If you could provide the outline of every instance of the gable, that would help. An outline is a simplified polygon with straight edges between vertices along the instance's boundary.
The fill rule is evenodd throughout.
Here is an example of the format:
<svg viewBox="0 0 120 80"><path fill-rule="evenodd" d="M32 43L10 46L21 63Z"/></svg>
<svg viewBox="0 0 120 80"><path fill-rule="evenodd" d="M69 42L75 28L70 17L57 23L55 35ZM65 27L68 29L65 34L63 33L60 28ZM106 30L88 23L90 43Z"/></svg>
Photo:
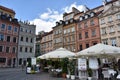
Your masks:
<svg viewBox="0 0 120 80"><path fill-rule="evenodd" d="M114 14L118 12L120 12L120 6L112 6L109 8L105 11L104 10L100 17L104 17L105 16Z"/></svg>

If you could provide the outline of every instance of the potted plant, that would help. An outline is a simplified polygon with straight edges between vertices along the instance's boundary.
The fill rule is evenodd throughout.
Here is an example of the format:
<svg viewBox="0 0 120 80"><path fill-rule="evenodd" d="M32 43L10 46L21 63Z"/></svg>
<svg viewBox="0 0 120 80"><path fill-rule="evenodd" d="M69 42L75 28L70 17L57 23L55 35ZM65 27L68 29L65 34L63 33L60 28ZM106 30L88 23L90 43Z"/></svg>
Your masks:
<svg viewBox="0 0 120 80"><path fill-rule="evenodd" d="M71 79L74 80L75 78L75 62L73 59L71 60L70 61L71 66L70 64L70 69Z"/></svg>
<svg viewBox="0 0 120 80"><path fill-rule="evenodd" d="M63 58L61 61L62 74L63 78L66 78L67 70L68 58Z"/></svg>
<svg viewBox="0 0 120 80"><path fill-rule="evenodd" d="M91 68L87 68L88 78L88 80L92 80L93 73Z"/></svg>
<svg viewBox="0 0 120 80"><path fill-rule="evenodd" d="M71 65L69 59L68 61L67 68L67 72L66 77L69 78L70 78L70 67Z"/></svg>

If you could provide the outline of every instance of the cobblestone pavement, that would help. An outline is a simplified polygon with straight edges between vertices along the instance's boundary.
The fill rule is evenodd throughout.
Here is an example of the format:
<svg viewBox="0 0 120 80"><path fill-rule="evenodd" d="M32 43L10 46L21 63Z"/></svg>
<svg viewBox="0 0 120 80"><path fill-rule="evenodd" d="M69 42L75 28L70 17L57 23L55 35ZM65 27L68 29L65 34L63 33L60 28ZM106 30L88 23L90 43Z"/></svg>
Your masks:
<svg viewBox="0 0 120 80"><path fill-rule="evenodd" d="M26 74L26 70L25 69L23 70L20 68L0 68L0 80L71 80L69 79L65 79L61 77L55 77L51 76L48 72L41 72L34 74Z"/></svg>

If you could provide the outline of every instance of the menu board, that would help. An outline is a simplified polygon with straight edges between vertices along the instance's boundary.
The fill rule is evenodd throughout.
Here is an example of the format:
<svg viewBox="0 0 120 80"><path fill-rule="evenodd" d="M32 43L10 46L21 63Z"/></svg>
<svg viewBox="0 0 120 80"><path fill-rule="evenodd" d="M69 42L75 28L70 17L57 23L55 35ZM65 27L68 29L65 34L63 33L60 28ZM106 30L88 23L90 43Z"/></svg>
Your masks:
<svg viewBox="0 0 120 80"><path fill-rule="evenodd" d="M87 65L86 60L85 58L79 58L78 61L78 70L86 70L87 69Z"/></svg>
<svg viewBox="0 0 120 80"><path fill-rule="evenodd" d="M89 67L92 69L98 69L99 67L97 58L89 58Z"/></svg>

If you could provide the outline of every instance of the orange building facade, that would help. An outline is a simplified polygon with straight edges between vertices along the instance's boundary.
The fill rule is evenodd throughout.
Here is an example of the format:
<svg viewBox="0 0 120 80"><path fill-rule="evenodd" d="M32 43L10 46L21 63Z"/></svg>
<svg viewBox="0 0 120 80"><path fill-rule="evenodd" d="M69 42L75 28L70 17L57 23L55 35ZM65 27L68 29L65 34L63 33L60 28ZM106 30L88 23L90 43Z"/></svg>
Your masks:
<svg viewBox="0 0 120 80"><path fill-rule="evenodd" d="M99 21L98 17L97 17L99 13L98 12L96 13L92 11L89 11L85 13L80 13L79 19L77 20L76 33L77 34L76 37L77 38L76 41L76 45L77 51L80 51L96 44L101 42L100 37L100 32Z"/></svg>

